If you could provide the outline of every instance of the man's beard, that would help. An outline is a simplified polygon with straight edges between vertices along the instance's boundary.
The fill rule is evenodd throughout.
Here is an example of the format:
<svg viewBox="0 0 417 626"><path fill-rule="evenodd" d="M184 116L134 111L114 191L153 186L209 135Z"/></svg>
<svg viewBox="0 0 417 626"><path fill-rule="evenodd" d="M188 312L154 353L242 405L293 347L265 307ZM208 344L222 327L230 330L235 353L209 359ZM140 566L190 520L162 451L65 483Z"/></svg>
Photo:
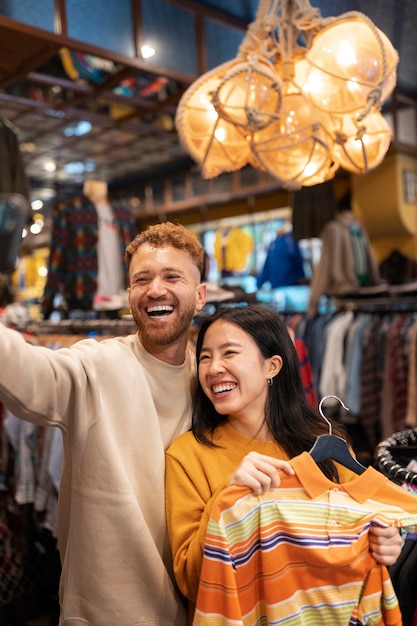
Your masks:
<svg viewBox="0 0 417 626"><path fill-rule="evenodd" d="M162 326L157 328L156 326L152 324L152 319L149 319L150 323L142 323L142 318L133 311L132 310L132 315L141 336L149 343L160 346L165 346L175 342L184 334L188 334L194 314L194 311L185 311L177 318L170 323L166 323Z"/></svg>

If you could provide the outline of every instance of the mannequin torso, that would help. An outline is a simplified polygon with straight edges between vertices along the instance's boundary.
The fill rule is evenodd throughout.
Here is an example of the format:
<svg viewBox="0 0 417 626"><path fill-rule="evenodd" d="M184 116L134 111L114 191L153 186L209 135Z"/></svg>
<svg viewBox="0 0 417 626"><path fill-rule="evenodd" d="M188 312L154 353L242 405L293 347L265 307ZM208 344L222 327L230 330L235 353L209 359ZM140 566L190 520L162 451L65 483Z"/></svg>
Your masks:
<svg viewBox="0 0 417 626"><path fill-rule="evenodd" d="M98 265L97 289L92 308L109 310L121 308L119 302L124 285L124 279L120 262L120 247L119 234L113 211L108 198L108 190L107 183L103 181L86 180L83 189L84 194L91 202L97 211L98 225L98 241L97 245Z"/></svg>

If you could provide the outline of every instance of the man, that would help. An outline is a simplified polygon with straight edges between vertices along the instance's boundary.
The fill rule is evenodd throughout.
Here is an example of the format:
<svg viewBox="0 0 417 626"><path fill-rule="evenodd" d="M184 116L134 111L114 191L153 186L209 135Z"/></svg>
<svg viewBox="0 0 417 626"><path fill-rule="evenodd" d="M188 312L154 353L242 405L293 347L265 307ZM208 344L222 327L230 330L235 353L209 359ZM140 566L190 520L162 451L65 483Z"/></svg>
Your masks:
<svg viewBox="0 0 417 626"><path fill-rule="evenodd" d="M201 281L205 252L196 238L180 225L165 223L150 227L138 235L127 248L126 257L129 273L129 305L138 328L138 334L99 341L92 339L78 342L70 348L53 350L28 344L18 332L0 326L0 400L16 417L45 426L57 426L63 434L64 457L59 496L58 544L62 563L60 587L60 626L187 626L187 615L172 583L171 555L167 537L164 504L164 453L171 441L190 426L194 371L192 355L187 353L188 334L194 313L204 306L207 288ZM383 538L381 549L384 555L393 553L392 542Z"/></svg>
<svg viewBox="0 0 417 626"><path fill-rule="evenodd" d="M160 224L140 233L127 249L126 257L129 269L129 304L139 332L129 337L81 341L68 349L52 350L28 344L18 332L0 326L0 400L17 417L45 426L57 426L63 434L64 457L59 499L58 543L62 564L60 587L60 625L129 626L135 624L184 626L187 622L186 613L170 579L171 557L166 534L164 503L164 451L176 436L189 427L191 411L191 383L194 371L191 355L187 353L188 332L195 312L205 304L205 286L201 281L205 251L196 238L179 225Z"/></svg>

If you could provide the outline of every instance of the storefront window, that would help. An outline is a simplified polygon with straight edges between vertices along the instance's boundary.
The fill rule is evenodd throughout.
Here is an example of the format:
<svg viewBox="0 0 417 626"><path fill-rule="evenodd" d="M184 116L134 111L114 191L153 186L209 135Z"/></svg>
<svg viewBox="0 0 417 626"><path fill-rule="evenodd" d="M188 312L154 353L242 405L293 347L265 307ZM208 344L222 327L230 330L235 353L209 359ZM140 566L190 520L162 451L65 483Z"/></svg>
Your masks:
<svg viewBox="0 0 417 626"><path fill-rule="evenodd" d="M212 69L228 60L234 59L238 49L245 35L243 30L230 26L221 24L217 21L208 19L205 22L205 40L208 69Z"/></svg>
<svg viewBox="0 0 417 626"><path fill-rule="evenodd" d="M133 36L131 6L130 0L119 0L115 2L103 2L103 0L91 0L87 3L83 0L66 0L67 24L69 37L96 46L110 50L132 57L135 54Z"/></svg>
<svg viewBox="0 0 417 626"><path fill-rule="evenodd" d="M142 26L142 38L141 45L147 45L154 49L155 53L148 62L174 70L194 75L198 74L197 40L192 35L195 31L195 21L193 12L181 8L161 0L157 3L153 0L142 0L141 4ZM173 30L175 30L175 37L173 37Z"/></svg>
<svg viewBox="0 0 417 626"><path fill-rule="evenodd" d="M14 0L0 0L0 14L12 19L49 31L54 31L54 0L38 0L34 3L33 0L20 0L17 2Z"/></svg>

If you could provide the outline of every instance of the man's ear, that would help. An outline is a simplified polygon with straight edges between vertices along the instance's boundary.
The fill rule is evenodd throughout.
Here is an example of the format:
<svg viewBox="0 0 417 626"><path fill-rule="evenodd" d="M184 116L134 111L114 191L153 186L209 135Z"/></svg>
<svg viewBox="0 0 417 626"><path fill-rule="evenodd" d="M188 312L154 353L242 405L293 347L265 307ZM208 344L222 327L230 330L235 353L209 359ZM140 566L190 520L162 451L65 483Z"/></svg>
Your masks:
<svg viewBox="0 0 417 626"><path fill-rule="evenodd" d="M206 303L207 292L207 288L206 283L200 283L197 289L196 309L196 311L201 311L201 310L204 306Z"/></svg>

